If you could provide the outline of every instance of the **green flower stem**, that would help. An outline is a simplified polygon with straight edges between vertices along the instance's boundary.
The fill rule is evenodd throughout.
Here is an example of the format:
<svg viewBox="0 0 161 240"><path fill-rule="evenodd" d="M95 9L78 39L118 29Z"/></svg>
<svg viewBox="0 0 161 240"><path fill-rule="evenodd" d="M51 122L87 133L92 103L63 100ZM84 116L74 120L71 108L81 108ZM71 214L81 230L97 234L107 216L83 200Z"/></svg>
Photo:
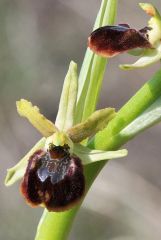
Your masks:
<svg viewBox="0 0 161 240"><path fill-rule="evenodd" d="M88 48L87 50L79 77L78 98L77 102L76 115L75 123L79 123L83 120L87 118L95 109L100 91L101 85L103 78L107 60L95 55ZM71 228L72 223L77 212L80 206L78 206L66 212L58 213L49 213L45 210L39 224L35 240L63 240L67 239L69 233ZM95 29L101 26L109 24L113 24L115 18L117 6L117 0L103 0L101 5L100 10L97 16L94 28ZM87 191L99 172L99 164L95 163L91 165L85 166L85 173L87 185ZM93 101L89 100L92 95L93 97Z"/></svg>
<svg viewBox="0 0 161 240"><path fill-rule="evenodd" d="M71 228L72 223L74 219L78 207L65 212L55 213L50 213L46 210L44 210L44 212L41 218L41 220L38 226L38 229L37 234L35 240L64 240L66 239Z"/></svg>
<svg viewBox="0 0 161 240"><path fill-rule="evenodd" d="M104 75L107 63L108 63L108 59L106 59L96 55L94 55L92 65L90 71L90 81L88 89L85 100L83 111L82 120L85 120L89 116L95 111L98 100L100 93L101 88ZM117 0L108 0L104 14L104 15L101 26L110 25L111 25L114 23L116 15L117 4Z"/></svg>
<svg viewBox="0 0 161 240"><path fill-rule="evenodd" d="M96 135L96 136L93 140L89 145L89 147L104 150L112 150L119 149L123 144L127 142L130 138L123 136L119 135L119 132L131 122L138 116L156 100L161 94L161 70L155 74L153 78L142 87L120 110L115 118L111 122L106 129ZM39 225L36 240L63 240L67 239L69 233L75 216L80 206L79 206L65 212L59 213L49 213L45 212L41 221ZM86 185L86 190L88 190L99 173L104 166L108 161L99 162L85 166Z"/></svg>

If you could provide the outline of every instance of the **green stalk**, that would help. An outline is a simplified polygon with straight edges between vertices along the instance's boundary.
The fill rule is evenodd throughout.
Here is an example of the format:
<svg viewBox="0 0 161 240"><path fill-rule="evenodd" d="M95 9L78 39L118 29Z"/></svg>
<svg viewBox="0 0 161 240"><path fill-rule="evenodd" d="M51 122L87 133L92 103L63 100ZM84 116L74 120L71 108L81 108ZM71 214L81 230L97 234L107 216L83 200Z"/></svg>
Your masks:
<svg viewBox="0 0 161 240"><path fill-rule="evenodd" d="M78 207L65 212L55 213L48 213L47 209L46 211L45 209L44 212L41 218L41 220L38 226L37 234L35 240L63 240L67 239L68 234L70 230Z"/></svg>
<svg viewBox="0 0 161 240"><path fill-rule="evenodd" d="M108 63L108 59L103 58L97 55L94 55L92 65L90 69L89 83L88 90L85 97L84 104L82 111L82 121L84 120L94 112L99 99L102 83L106 67L107 63ZM105 11L101 26L110 25L111 25L114 23L116 16L117 1L113 0L108 0ZM79 106L78 109L79 111Z"/></svg>
<svg viewBox="0 0 161 240"><path fill-rule="evenodd" d="M85 120L95 111L99 96L106 67L108 60L99 56L94 54L88 47L87 49L79 77L79 84L78 95L75 124L81 122ZM99 27L107 25L111 25L114 23L116 15L117 4L117 0L103 0L95 23L94 28L95 29Z"/></svg>
<svg viewBox="0 0 161 240"><path fill-rule="evenodd" d="M107 60L101 57L97 56L92 52L88 49L87 49L81 70L79 77L78 96L76 112L76 116L75 123L82 122L84 120L95 110L98 99L107 61ZM60 213L49 213L45 210L39 224L35 240L63 240L67 239L67 237L70 231L72 223L77 212L80 206L72 209L68 211ZM101 6L95 22L94 29L95 29L101 26L109 24L113 24L116 14L117 4L117 0L102 0ZM85 173L87 185L87 191L94 180L95 176L91 174L90 167L87 166L85 169ZM99 167L96 167L95 172L99 173ZM93 167L98 165L94 162ZM92 102L90 97L93 96Z"/></svg>

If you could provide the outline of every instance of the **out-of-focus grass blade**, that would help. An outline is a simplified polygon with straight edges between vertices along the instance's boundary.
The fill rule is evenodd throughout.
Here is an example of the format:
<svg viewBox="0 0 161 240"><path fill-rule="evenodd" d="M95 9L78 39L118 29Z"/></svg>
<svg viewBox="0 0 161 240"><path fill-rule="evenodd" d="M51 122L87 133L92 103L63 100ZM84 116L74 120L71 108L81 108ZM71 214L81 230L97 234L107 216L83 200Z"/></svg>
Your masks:
<svg viewBox="0 0 161 240"><path fill-rule="evenodd" d="M90 49L87 49L87 50L83 64L80 72L79 79L79 85L78 96L76 114L76 123L78 123L84 120L95 110L101 87L107 61L108 60L92 53ZM101 7L94 26L94 29L106 25L110 25L114 23L116 13L117 5L117 0L104 0L102 3Z"/></svg>

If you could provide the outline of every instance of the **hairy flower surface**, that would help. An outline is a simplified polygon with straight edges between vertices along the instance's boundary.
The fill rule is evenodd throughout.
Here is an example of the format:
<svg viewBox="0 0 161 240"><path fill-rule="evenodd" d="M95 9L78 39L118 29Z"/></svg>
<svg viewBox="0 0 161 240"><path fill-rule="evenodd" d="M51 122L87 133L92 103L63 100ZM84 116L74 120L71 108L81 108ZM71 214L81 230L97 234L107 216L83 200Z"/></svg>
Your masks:
<svg viewBox="0 0 161 240"><path fill-rule="evenodd" d="M69 151L69 147L67 145L63 146L58 146L50 145L49 151L42 150L38 150L30 157L26 171L23 180L21 184L21 191L28 203L32 206L37 206L41 204L45 207L50 211L62 211L67 209L80 200L85 190L85 181L83 173L83 167L79 158L75 156L70 155Z"/></svg>

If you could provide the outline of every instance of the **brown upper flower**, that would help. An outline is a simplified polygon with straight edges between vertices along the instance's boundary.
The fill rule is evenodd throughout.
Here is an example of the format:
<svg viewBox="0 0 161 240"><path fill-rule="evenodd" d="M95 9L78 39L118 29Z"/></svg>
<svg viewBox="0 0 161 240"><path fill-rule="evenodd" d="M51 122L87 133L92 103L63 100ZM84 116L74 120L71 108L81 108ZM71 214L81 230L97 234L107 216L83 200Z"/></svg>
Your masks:
<svg viewBox="0 0 161 240"><path fill-rule="evenodd" d="M112 57L120 53L136 48L153 48L148 40L148 36L147 32L151 29L147 27L146 27L138 31L129 27L127 24L119 24L121 25L113 26L107 26L101 27L92 32L88 39L88 45L90 49L99 55L103 56L104 57Z"/></svg>

